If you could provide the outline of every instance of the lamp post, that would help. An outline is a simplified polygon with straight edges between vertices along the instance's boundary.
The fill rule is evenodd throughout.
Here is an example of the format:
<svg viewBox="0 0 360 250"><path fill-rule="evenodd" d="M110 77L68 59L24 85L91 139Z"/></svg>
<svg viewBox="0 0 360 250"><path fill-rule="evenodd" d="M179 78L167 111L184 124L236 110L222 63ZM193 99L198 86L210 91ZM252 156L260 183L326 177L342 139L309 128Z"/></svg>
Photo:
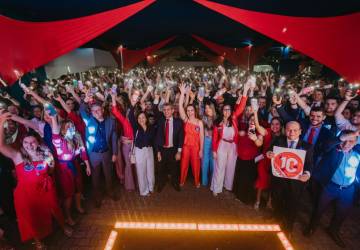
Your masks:
<svg viewBox="0 0 360 250"><path fill-rule="evenodd" d="M120 52L121 66L121 73L123 74L124 73L123 70L123 65L124 67L123 60L123 47L121 44L119 48Z"/></svg>
<svg viewBox="0 0 360 250"><path fill-rule="evenodd" d="M249 72L250 69L250 62L251 50L253 46L251 43L248 45L249 52L248 55L248 67L247 68Z"/></svg>

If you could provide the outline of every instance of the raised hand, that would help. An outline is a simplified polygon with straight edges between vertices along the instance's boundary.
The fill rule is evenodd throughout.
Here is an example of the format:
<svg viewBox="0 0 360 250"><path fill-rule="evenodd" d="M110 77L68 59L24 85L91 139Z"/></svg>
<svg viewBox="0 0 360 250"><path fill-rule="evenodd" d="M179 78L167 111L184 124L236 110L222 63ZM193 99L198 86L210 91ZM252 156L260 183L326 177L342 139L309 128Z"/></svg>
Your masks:
<svg viewBox="0 0 360 250"><path fill-rule="evenodd" d="M5 122L6 121L11 118L12 114L2 109L1 111L0 109L0 123L2 127Z"/></svg>
<svg viewBox="0 0 360 250"><path fill-rule="evenodd" d="M278 97L275 95L273 95L272 100L275 105L281 105L282 103L282 97Z"/></svg>
<svg viewBox="0 0 360 250"><path fill-rule="evenodd" d="M66 87L65 88L67 92L72 93L74 92L74 87L68 84L64 86Z"/></svg>
<svg viewBox="0 0 360 250"><path fill-rule="evenodd" d="M152 85L148 85L146 92L147 90L147 92L151 92L154 88Z"/></svg>
<svg viewBox="0 0 360 250"><path fill-rule="evenodd" d="M185 94L186 93L186 89L187 89L185 84L183 83L182 83L179 85L179 89L181 94Z"/></svg>
<svg viewBox="0 0 360 250"><path fill-rule="evenodd" d="M223 66L219 65L218 68L219 71L224 75L225 75L225 68Z"/></svg>
<svg viewBox="0 0 360 250"><path fill-rule="evenodd" d="M350 101L356 97L358 95L356 93L354 94L353 95L351 90L347 90L345 94L345 99L346 101Z"/></svg>

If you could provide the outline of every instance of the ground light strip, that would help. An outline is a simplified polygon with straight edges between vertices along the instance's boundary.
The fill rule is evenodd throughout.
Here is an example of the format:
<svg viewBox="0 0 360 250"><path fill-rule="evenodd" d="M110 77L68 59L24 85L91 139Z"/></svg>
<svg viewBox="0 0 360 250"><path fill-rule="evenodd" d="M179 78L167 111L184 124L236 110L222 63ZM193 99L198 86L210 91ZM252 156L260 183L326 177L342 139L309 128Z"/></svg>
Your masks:
<svg viewBox="0 0 360 250"><path fill-rule="evenodd" d="M112 250L113 247L115 243L115 241L117 237L118 233L116 231L112 230L108 239L106 245L104 249L107 250Z"/></svg>
<svg viewBox="0 0 360 250"><path fill-rule="evenodd" d="M284 233L281 230L280 226L276 224L220 224L184 223L164 222L166 223L148 222L116 222L114 229L142 229L165 230L182 230L205 231L247 231L270 232L276 232L279 239L286 250L295 250L291 244ZM111 250L113 247L118 234L116 231L112 230L105 247L105 250Z"/></svg>
<svg viewBox="0 0 360 250"><path fill-rule="evenodd" d="M286 250L294 250L294 249L289 241L283 232L278 232L277 235L283 246Z"/></svg>

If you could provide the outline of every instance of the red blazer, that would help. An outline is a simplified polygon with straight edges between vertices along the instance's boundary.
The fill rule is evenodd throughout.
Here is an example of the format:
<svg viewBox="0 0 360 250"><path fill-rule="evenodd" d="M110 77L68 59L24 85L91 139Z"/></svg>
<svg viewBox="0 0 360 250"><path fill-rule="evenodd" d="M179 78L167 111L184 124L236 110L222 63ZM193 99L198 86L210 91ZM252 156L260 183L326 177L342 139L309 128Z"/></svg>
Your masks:
<svg viewBox="0 0 360 250"><path fill-rule="evenodd" d="M117 106L112 106L112 110L111 108L113 114L120 123L122 127L123 131L123 136L131 140L133 140L134 135L133 134L133 129L129 120L124 116L122 114L120 111Z"/></svg>
<svg viewBox="0 0 360 250"><path fill-rule="evenodd" d="M240 104L235 106L235 110L231 117L232 121L232 125L235 131L235 133L233 139L234 143L238 144L239 137L238 132L238 118L243 112L245 108L247 100L247 96L242 96L240 103ZM222 139L223 131L223 124L222 124L218 126L214 126L213 132L212 143L212 150L213 152L217 152L220 141Z"/></svg>

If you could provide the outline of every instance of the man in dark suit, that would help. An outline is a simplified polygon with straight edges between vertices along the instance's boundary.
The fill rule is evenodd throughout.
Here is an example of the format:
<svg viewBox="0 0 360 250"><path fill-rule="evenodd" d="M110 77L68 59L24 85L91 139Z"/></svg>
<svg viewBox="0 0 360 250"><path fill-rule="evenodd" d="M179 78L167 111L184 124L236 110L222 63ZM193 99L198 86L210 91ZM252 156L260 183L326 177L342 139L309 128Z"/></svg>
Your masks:
<svg viewBox="0 0 360 250"><path fill-rule="evenodd" d="M79 112L86 125L86 133L85 135L87 152L88 154L90 163L92 167L92 183L94 188L95 198L95 203L96 207L101 207L100 190L100 184L101 170L103 171L106 183L106 189L109 196L114 200L118 200L117 194L113 190L112 180L113 178L113 164L116 160L117 150L117 137L115 120L113 118L104 116L104 110L101 104L96 102L91 104L90 108L91 114L87 112L87 106L85 103L81 103Z"/></svg>
<svg viewBox="0 0 360 250"><path fill-rule="evenodd" d="M315 231L318 226L321 217L331 202L335 202L336 209L327 232L339 247L345 247L345 243L341 238L339 234L340 228L343 222L350 211L355 197L355 185L359 185L360 171L359 165L360 161L360 145L356 143L360 132L358 131L354 132L346 130L342 132L341 136L328 143L322 160L319 165L318 170L313 175L313 180L318 186L320 190L317 200L314 205L313 211L309 225L304 232L304 236L311 236Z"/></svg>
<svg viewBox="0 0 360 250"><path fill-rule="evenodd" d="M277 146L286 148L301 149L306 151L306 155L304 165L304 170L302 175L300 175L298 179L289 179L272 176L272 198L274 210L274 216L279 219L282 223L284 230L288 232L290 237L299 207L299 201L306 183L310 178L313 165L313 146L300 139L301 131L300 124L296 121L291 121L286 124L286 136L281 136L276 139L270 148L271 151L267 152L267 157L271 159L276 155L272 152L273 146Z"/></svg>
<svg viewBox="0 0 360 250"><path fill-rule="evenodd" d="M166 102L163 107L163 111L164 115L158 120L155 147L159 169L158 168L157 191L160 193L166 184L168 172L171 176L171 183L175 190L180 191L179 182L179 178L180 168L179 163L181 156L181 152L183 144L184 138L184 134L182 120L178 118L173 117L174 109L172 105Z"/></svg>
<svg viewBox="0 0 360 250"><path fill-rule="evenodd" d="M281 118L286 122L290 121L295 120L299 121L302 130L301 139L314 146L314 166L317 166L317 163L320 162L323 151L327 141L333 138L334 136L333 134L324 123L326 117L324 109L320 107L315 107L311 108L302 101L300 97L293 97L299 100L295 101L291 101L292 106L288 108L291 111L286 111L283 105L277 105L277 110ZM309 115L309 119L302 119L299 117L294 117L293 113L299 113L294 111L295 109L300 110L296 103L297 103L303 108L306 115Z"/></svg>

